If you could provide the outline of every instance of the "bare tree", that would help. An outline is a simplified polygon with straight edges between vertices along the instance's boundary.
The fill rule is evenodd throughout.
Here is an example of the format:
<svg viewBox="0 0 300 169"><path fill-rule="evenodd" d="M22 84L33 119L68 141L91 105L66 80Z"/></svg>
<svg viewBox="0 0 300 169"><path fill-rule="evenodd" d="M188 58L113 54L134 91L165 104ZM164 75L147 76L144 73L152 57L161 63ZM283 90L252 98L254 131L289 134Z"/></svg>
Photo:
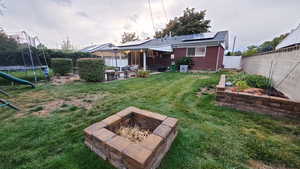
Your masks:
<svg viewBox="0 0 300 169"><path fill-rule="evenodd" d="M122 44L133 41L139 40L139 39L138 35L134 32L124 32L122 36L121 42Z"/></svg>
<svg viewBox="0 0 300 169"><path fill-rule="evenodd" d="M68 52L69 51L73 51L74 49L74 48L68 36L67 39L62 41L61 49L64 51Z"/></svg>

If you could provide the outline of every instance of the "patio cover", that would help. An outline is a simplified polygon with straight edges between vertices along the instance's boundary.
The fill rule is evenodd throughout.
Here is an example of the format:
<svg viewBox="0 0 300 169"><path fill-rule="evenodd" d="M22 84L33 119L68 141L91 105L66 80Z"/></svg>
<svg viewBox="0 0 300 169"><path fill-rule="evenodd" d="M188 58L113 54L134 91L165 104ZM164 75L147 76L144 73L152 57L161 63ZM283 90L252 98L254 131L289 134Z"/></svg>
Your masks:
<svg viewBox="0 0 300 169"><path fill-rule="evenodd" d="M148 49L152 50L166 52L173 52L173 50L171 46L169 45L167 46L163 46L151 47Z"/></svg>

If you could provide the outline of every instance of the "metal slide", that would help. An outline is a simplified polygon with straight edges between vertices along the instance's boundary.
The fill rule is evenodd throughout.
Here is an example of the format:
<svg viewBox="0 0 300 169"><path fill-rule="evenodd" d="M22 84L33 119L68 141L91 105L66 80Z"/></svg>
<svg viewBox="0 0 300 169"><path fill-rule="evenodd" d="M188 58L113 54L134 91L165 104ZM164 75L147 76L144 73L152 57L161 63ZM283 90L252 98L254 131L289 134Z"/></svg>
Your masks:
<svg viewBox="0 0 300 169"><path fill-rule="evenodd" d="M9 102L5 100L1 99L0 100L0 107L2 107L6 106L11 108L17 111L21 110L20 109Z"/></svg>
<svg viewBox="0 0 300 169"><path fill-rule="evenodd" d="M32 87L33 88L35 88L35 85L32 83L28 81L18 78L15 77L6 73L0 71L0 77L1 77L10 81L21 84L26 85L28 85Z"/></svg>

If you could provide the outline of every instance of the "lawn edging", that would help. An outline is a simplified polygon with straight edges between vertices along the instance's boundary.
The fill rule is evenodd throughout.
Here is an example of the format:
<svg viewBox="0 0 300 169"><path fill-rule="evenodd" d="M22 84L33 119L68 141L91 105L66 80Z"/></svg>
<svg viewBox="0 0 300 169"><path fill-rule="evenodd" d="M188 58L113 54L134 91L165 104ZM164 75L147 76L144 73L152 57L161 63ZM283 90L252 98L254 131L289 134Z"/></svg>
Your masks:
<svg viewBox="0 0 300 169"><path fill-rule="evenodd" d="M254 112L276 116L296 117L300 119L300 103L288 99L277 97L262 95L256 95L243 92L234 92L226 88L226 76L222 74L219 83L216 87L216 100L218 105L233 108L239 110L250 112Z"/></svg>

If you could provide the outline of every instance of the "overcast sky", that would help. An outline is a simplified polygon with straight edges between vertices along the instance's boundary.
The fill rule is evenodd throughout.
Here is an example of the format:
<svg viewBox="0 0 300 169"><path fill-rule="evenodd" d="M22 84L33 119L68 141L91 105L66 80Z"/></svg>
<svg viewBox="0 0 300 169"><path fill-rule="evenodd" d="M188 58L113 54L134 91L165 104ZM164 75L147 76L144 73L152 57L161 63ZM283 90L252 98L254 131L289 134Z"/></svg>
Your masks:
<svg viewBox="0 0 300 169"><path fill-rule="evenodd" d="M136 32L142 37L153 36L154 31L163 27L170 18L182 15L182 11L187 7L193 7L197 10L207 10L207 19L211 19L211 31L229 30L230 34L230 43L232 46L233 37L237 35L237 49L244 49L248 46L254 44L259 44L283 33L289 32L300 24L300 0L151 0L154 22L154 29L151 21L148 0L2 0L7 8L3 11L4 15L0 17L0 26L4 28L6 32L11 33L18 32L24 30L33 36L37 35L42 42L51 48L58 48L63 40L69 37L71 41L77 49L93 44L98 44L110 42L115 43L120 41L121 35L124 31L129 32ZM163 7L163 2L165 5L165 13Z"/></svg>

